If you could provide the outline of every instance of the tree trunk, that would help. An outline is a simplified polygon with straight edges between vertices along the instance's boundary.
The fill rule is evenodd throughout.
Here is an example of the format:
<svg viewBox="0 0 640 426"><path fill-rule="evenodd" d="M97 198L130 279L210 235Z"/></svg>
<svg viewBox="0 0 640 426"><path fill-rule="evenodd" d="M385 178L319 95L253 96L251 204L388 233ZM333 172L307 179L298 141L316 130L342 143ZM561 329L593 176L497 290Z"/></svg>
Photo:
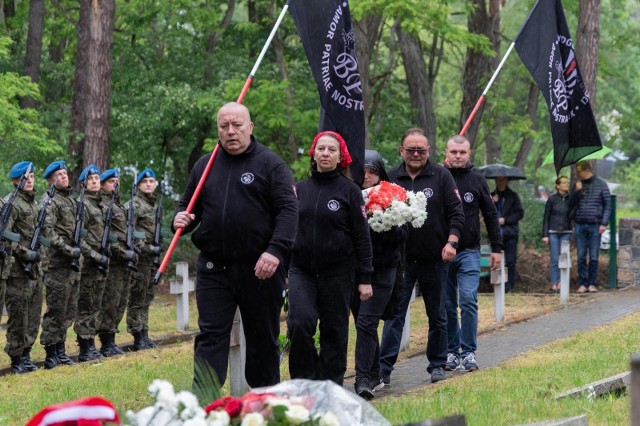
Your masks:
<svg viewBox="0 0 640 426"><path fill-rule="evenodd" d="M14 0L4 0L3 3L3 11L4 17L5 19L14 17L16 12L15 8L15 4Z"/></svg>
<svg viewBox="0 0 640 426"><path fill-rule="evenodd" d="M369 130L369 126L371 118L372 94L372 88L370 72L370 59L373 55L374 47L380 36L380 30L383 20L381 15L368 15L359 21L355 21L353 27L356 39L356 51L358 62L358 68L362 85L362 92L365 114L365 147L369 149L370 143Z"/></svg>
<svg viewBox="0 0 640 426"><path fill-rule="evenodd" d="M88 84L91 90L87 106L86 136L83 156L87 162L96 164L103 169L109 164L110 136L109 128L110 124L111 89L113 30L113 23L115 11L115 0L91 0L89 61L88 65L89 69Z"/></svg>
<svg viewBox="0 0 640 426"><path fill-rule="evenodd" d="M413 35L406 32L399 26L397 29L400 48L403 60L407 83L412 107L415 113L414 120L415 125L424 129L427 135L431 147L430 156L435 159L437 155L436 144L436 138L437 134L433 95L433 80L435 76L428 73L426 65L424 61L424 53L419 39ZM431 56L430 63L433 63L435 57Z"/></svg>
<svg viewBox="0 0 640 426"><path fill-rule="evenodd" d="M484 89L483 84L488 79L491 72L499 62L500 58L496 57L497 63L488 56L480 51L468 48L465 60L462 87L463 98L461 105L460 128L462 129L470 115L477 101L480 97ZM468 29L470 33L482 34L488 37L491 42L494 51L499 55L500 51L499 28L500 21L499 0L489 0L489 14L487 10L486 0L472 0L474 12L468 17ZM477 112L470 124L465 136L469 139L472 149L476 149L478 133L484 109L484 104ZM487 138L487 145L490 145L490 138Z"/></svg>
<svg viewBox="0 0 640 426"><path fill-rule="evenodd" d="M44 0L31 0L29 10L29 23L26 50L24 61L23 75L30 77L33 83L39 83L40 77L40 69L42 49L45 11ZM20 99L20 104L22 108L36 108L37 104L36 100L30 97L26 97Z"/></svg>
<svg viewBox="0 0 640 426"><path fill-rule="evenodd" d="M600 4L600 0L580 0L578 28L576 40L576 55L589 97L590 103L595 114L596 96L597 65L599 50Z"/></svg>
<svg viewBox="0 0 640 426"><path fill-rule="evenodd" d="M527 108L527 114L531 123L531 130L537 130L537 124L536 115L538 103L539 93L540 92L539 88L534 81L530 86ZM531 150L534 140L530 134L529 136L525 137L522 143L514 164L514 166L522 168L525 164Z"/></svg>
<svg viewBox="0 0 640 426"><path fill-rule="evenodd" d="M208 35L205 56L205 66L204 79L205 83L210 83L213 72L213 68L212 57L218 42L224 32L230 24L238 0L229 0L227 6L227 10L220 25L216 26L214 30Z"/></svg>
<svg viewBox="0 0 640 426"><path fill-rule="evenodd" d="M68 149L71 157L75 163L73 168L70 167L72 177L77 178L83 168L93 162L102 169L106 166L107 161L84 158L85 133L87 120L86 109L88 105L90 91L89 80L89 59L91 8L91 0L79 0L80 7L79 12L79 19L76 27L77 37L77 48L75 60L75 72L73 82L73 95L71 109L71 132Z"/></svg>

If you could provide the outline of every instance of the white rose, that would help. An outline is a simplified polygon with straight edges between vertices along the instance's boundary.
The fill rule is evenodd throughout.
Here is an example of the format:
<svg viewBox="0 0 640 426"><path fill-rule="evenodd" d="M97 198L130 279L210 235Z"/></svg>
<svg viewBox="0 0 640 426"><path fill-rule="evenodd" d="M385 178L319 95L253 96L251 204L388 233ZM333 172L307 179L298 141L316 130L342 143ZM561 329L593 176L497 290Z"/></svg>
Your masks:
<svg viewBox="0 0 640 426"><path fill-rule="evenodd" d="M226 411L222 410L223 411L217 411L215 410L210 412L207 418L208 424L211 426L228 426L230 423L230 419L229 415Z"/></svg>
<svg viewBox="0 0 640 426"><path fill-rule="evenodd" d="M128 419L132 424L134 426L141 425L148 425L155 411L155 407L150 406L141 410L137 413L135 413L131 410L127 411L126 415Z"/></svg>
<svg viewBox="0 0 640 426"><path fill-rule="evenodd" d="M184 421L183 426L208 426L207 423L204 418L195 418L193 419L188 419Z"/></svg>
<svg viewBox="0 0 640 426"><path fill-rule="evenodd" d="M252 413L249 413L244 417L242 421L241 426L265 426L266 424L264 420L264 417L259 413L254 413L256 412Z"/></svg>
<svg viewBox="0 0 640 426"><path fill-rule="evenodd" d="M176 394L176 398L178 403L182 404L185 408L190 408L199 407L198 399L195 395L190 392L186 391L181 391Z"/></svg>
<svg viewBox="0 0 640 426"><path fill-rule="evenodd" d="M304 422L309 420L309 410L303 406L299 405L293 405L289 407L285 413L287 420L294 425L298 425Z"/></svg>
<svg viewBox="0 0 640 426"><path fill-rule="evenodd" d="M319 420L319 426L340 426L339 421L337 417L332 413L331 412L327 412L327 413L322 414Z"/></svg>

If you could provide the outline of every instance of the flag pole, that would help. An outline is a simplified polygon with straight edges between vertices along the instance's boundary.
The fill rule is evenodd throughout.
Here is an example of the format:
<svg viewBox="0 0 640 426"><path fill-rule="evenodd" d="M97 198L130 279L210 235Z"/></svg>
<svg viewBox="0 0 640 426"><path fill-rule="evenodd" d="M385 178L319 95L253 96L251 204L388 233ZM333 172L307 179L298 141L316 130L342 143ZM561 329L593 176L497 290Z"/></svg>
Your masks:
<svg viewBox="0 0 640 426"><path fill-rule="evenodd" d="M460 135L464 135L468 129L472 121L480 107L484 101L487 93L490 88L497 77L503 66L506 60L512 51L515 46L515 41L510 44L508 49L497 68L492 77L488 83L482 94L476 103L472 111L465 124L460 132Z"/></svg>
<svg viewBox="0 0 640 426"><path fill-rule="evenodd" d="M263 47L257 59L255 64L246 80L238 98L236 102L241 104L263 59L270 44L288 9L291 0L287 1L273 27L270 34ZM185 211L190 214L192 211L214 163L216 157L219 151L219 144L216 144L203 172ZM153 283L157 285L165 271L172 254L184 229L185 228L177 228L160 265L153 279Z"/></svg>

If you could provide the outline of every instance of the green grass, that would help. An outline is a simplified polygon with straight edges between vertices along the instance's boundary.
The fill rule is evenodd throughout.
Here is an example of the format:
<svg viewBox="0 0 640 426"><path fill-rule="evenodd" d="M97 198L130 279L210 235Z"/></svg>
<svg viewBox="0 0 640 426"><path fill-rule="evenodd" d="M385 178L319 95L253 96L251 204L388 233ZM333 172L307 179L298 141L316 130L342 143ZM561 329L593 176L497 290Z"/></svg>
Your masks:
<svg viewBox="0 0 640 426"><path fill-rule="evenodd" d="M640 312L606 326L546 346L506 362L495 368L483 370L416 391L406 396L374 400L374 406L394 424L465 413L469 425L511 425L588 413L590 425L628 424L629 397L605 399L589 403L585 399L557 401L552 397L555 393L608 377L628 369L629 355L640 347ZM193 345L190 341L160 350L146 351L93 364L59 368L49 371L42 370L28 375L0 377L0 425L21 425L46 405L91 395L103 396L111 401L124 413L129 409L138 410L151 403L147 388L154 378L169 380L177 390L190 390L193 370ZM152 307L154 336L175 333L175 303L161 301ZM518 295L508 299L507 313L519 312L525 316L556 303L543 298ZM421 299L413 304L411 353L424 350L425 318ZM492 299L488 296L480 298L480 328L492 327ZM350 338L349 364L353 364L354 333ZM288 377L286 356L280 370L284 381ZM120 333L120 339L131 342L128 333ZM193 311L192 329L196 324ZM227 384L222 393L229 393ZM536 309L534 303L542 306Z"/></svg>

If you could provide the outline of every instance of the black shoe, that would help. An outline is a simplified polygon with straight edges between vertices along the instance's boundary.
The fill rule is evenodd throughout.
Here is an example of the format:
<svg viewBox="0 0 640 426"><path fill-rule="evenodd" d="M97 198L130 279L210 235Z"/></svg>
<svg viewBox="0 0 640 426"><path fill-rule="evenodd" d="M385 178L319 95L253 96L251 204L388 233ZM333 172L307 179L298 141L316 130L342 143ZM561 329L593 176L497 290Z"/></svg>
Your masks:
<svg viewBox="0 0 640 426"><path fill-rule="evenodd" d="M382 381L384 385L390 385L390 373L388 374L381 373L380 376Z"/></svg>
<svg viewBox="0 0 640 426"><path fill-rule="evenodd" d="M56 344L56 350L58 358L60 364L68 365L72 365L75 364L73 360L69 357L67 356L65 348L65 343L66 342L62 341Z"/></svg>
<svg viewBox="0 0 640 426"><path fill-rule="evenodd" d="M78 359L79 362L86 362L95 360L96 358L90 349L90 339L84 339L78 336L78 342L80 350L79 352Z"/></svg>
<svg viewBox="0 0 640 426"><path fill-rule="evenodd" d="M24 365L22 358L22 356L11 356L11 373L14 374L23 374L28 373L28 371Z"/></svg>
<svg viewBox="0 0 640 426"><path fill-rule="evenodd" d="M441 367L435 367L431 372L431 383L434 383L445 380L446 378L445 372L443 368Z"/></svg>
<svg viewBox="0 0 640 426"><path fill-rule="evenodd" d="M355 390L356 394L366 400L370 400L374 397L374 393L370 387L369 379L365 377L356 378L355 386Z"/></svg>
<svg viewBox="0 0 640 426"><path fill-rule="evenodd" d="M102 347L101 345L100 353L105 357L110 357L125 354L115 343L115 333L101 333L99 336L101 341Z"/></svg>
<svg viewBox="0 0 640 426"><path fill-rule="evenodd" d="M33 362L30 358L30 355L31 347L27 347L23 349L22 357L22 361L25 368L28 372L37 371L38 367Z"/></svg>
<svg viewBox="0 0 640 426"><path fill-rule="evenodd" d="M96 339L92 338L87 340L89 340L89 351L95 359L104 359L104 356L96 349L95 344L95 340Z"/></svg>
<svg viewBox="0 0 640 426"><path fill-rule="evenodd" d="M132 334L134 338L134 342L132 346L132 350L135 351L149 349L145 343L144 338L142 331L136 331L138 332L133 332Z"/></svg>
<svg viewBox="0 0 640 426"><path fill-rule="evenodd" d="M380 376L374 376L369 379L369 381L370 389L375 393L376 391L381 389L384 388L385 384L383 380Z"/></svg>
<svg viewBox="0 0 640 426"><path fill-rule="evenodd" d="M46 356L44 363L45 369L52 369L60 365L60 361L58 358L56 344L45 346Z"/></svg>
<svg viewBox="0 0 640 426"><path fill-rule="evenodd" d="M154 349L158 347L156 343L152 340L149 338L147 329L143 329L142 332L145 344L146 344L147 348L152 349Z"/></svg>

